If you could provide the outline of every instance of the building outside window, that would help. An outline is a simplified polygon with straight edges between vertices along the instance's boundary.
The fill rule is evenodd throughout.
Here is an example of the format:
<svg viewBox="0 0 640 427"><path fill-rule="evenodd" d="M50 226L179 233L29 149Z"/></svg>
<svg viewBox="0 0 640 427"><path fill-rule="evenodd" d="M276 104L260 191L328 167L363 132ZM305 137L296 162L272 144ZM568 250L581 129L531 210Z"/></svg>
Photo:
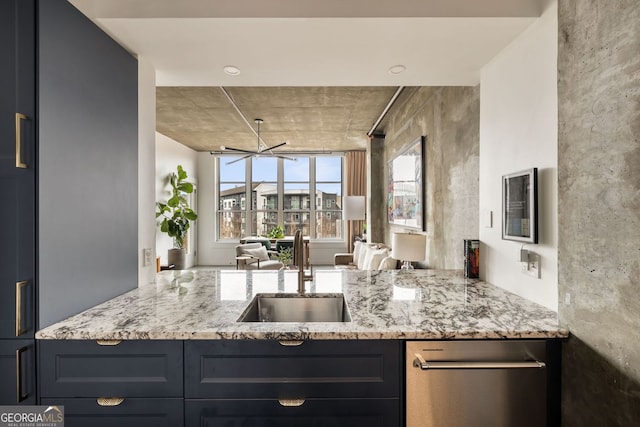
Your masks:
<svg viewBox="0 0 640 427"><path fill-rule="evenodd" d="M297 229L301 229L304 235L316 239L342 239L343 226L341 216L343 156L296 156L297 160L293 161L271 157L253 157L229 164L235 158L217 157L218 175L218 240L237 240L244 236L255 235L267 235L277 224L283 227L286 235L293 235ZM252 199L249 207L245 202L248 198Z"/></svg>

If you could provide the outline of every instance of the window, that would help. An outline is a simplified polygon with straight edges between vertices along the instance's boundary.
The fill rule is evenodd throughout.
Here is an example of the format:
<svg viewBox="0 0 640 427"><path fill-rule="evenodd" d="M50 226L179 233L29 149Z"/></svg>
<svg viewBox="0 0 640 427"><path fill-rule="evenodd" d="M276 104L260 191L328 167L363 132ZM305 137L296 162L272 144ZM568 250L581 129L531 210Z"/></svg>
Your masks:
<svg viewBox="0 0 640 427"><path fill-rule="evenodd" d="M219 184L218 191L219 198L218 220L218 233L220 239L236 238L245 234L245 213L241 206L243 205L246 198L245 165L245 161L232 162L237 159L231 158L225 158L225 162L220 162Z"/></svg>
<svg viewBox="0 0 640 427"><path fill-rule="evenodd" d="M343 156L297 156L297 161L292 161L266 156L249 158L234 162L237 158L217 157L218 175L218 239L236 239L249 235L266 235L277 225L283 226L286 235L293 235L297 229L301 229L303 234L315 239L342 239L341 201ZM251 200L250 204L244 201Z"/></svg>
<svg viewBox="0 0 640 427"><path fill-rule="evenodd" d="M342 202L342 158L340 157L327 156L316 158L315 178L316 190L316 210L326 215L319 215L315 225L315 233L317 238L342 238L342 214L341 210Z"/></svg>

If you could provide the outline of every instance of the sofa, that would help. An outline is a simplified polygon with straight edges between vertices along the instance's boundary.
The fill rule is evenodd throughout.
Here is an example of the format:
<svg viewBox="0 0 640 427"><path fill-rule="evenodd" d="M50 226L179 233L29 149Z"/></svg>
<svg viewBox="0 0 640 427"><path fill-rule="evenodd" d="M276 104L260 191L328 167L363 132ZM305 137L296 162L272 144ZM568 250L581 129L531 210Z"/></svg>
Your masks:
<svg viewBox="0 0 640 427"><path fill-rule="evenodd" d="M391 248L381 243L369 243L356 241L354 245L354 249L353 253L338 253L334 255L334 268L339 269L378 270L382 270L397 269L399 264L398 260L394 259L391 255Z"/></svg>

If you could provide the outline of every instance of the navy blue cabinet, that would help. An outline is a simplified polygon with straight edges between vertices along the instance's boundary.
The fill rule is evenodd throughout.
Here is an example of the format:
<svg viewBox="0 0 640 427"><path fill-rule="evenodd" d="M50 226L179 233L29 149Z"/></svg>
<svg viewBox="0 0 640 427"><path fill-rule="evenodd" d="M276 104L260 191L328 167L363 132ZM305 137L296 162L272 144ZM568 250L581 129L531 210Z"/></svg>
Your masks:
<svg viewBox="0 0 640 427"><path fill-rule="evenodd" d="M33 404L35 400L34 330L35 326L35 231L36 168L35 123L35 0L2 0L0 4L0 94L0 184L4 201L0 213L0 221L3 225L2 265L0 269L0 379L0 405Z"/></svg>
<svg viewBox="0 0 640 427"><path fill-rule="evenodd" d="M65 426L103 426L116 425L124 427L155 426L181 426L183 421L183 341L106 341L40 340L39 345L39 377L41 404L65 405Z"/></svg>
<svg viewBox="0 0 640 427"><path fill-rule="evenodd" d="M274 399L267 399L255 400L250 399L236 400L202 400L186 399L185 404L185 426L238 427L250 426L255 427L333 427L337 426L360 427L391 427L400 425L399 416L400 407L397 399L309 399L294 406L286 406Z"/></svg>
<svg viewBox="0 0 640 427"><path fill-rule="evenodd" d="M320 426L348 425L353 426L380 426L391 427L401 425L401 341L353 340L280 342L272 340L185 341L185 417L187 426L209 425L214 426L295 426L299 425Z"/></svg>
<svg viewBox="0 0 640 427"><path fill-rule="evenodd" d="M112 341L40 340L39 345L40 393L42 397L183 397L183 386L182 341Z"/></svg>
<svg viewBox="0 0 640 427"><path fill-rule="evenodd" d="M34 340L29 339L21 340L0 340L0 371L1 375L0 388L0 405L13 405L17 403L26 404L36 404L35 375L35 345Z"/></svg>
<svg viewBox="0 0 640 427"><path fill-rule="evenodd" d="M40 401L42 405L63 405L65 412L65 427L111 427L115 426L122 427L179 427L183 425L183 402L182 398L164 399L158 398L152 399L134 398L126 399L114 406L103 406L94 398L58 399L44 398Z"/></svg>

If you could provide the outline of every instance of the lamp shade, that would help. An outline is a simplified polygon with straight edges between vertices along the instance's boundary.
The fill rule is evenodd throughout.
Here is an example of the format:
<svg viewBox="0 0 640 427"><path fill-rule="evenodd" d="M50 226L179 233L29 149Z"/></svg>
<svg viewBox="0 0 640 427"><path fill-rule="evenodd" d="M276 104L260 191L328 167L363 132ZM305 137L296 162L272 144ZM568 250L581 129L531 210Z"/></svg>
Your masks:
<svg viewBox="0 0 640 427"><path fill-rule="evenodd" d="M426 257L426 235L422 234L404 233L394 233L392 237L392 257L399 260L406 261L424 261Z"/></svg>
<svg viewBox="0 0 640 427"><path fill-rule="evenodd" d="M343 196L343 207L344 211L343 214L345 220L365 220L365 196Z"/></svg>

